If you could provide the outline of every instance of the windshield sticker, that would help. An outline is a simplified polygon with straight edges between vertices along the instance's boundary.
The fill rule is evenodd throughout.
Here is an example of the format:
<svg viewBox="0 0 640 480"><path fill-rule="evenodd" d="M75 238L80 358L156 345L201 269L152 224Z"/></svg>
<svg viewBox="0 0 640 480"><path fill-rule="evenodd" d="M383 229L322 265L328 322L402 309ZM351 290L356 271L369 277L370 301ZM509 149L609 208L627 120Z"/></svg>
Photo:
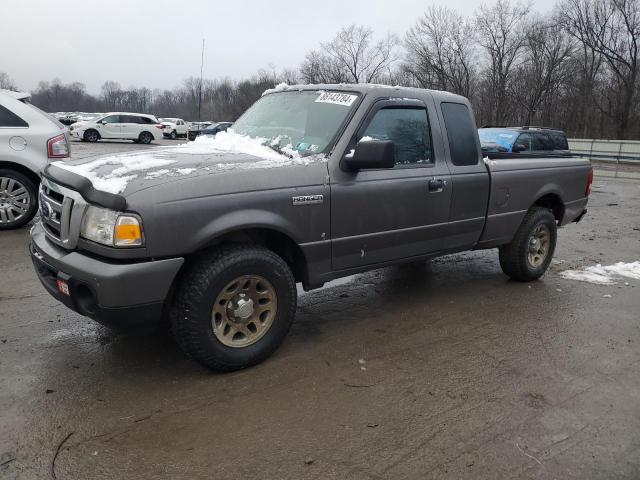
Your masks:
<svg viewBox="0 0 640 480"><path fill-rule="evenodd" d="M315 101L315 103L324 103L335 104L345 106L351 106L357 97L357 95L343 93L333 92L322 92L319 97Z"/></svg>
<svg viewBox="0 0 640 480"><path fill-rule="evenodd" d="M319 146L314 144L303 142L301 142L296 145L295 149L299 151L303 151L301 150L315 152L318 150Z"/></svg>

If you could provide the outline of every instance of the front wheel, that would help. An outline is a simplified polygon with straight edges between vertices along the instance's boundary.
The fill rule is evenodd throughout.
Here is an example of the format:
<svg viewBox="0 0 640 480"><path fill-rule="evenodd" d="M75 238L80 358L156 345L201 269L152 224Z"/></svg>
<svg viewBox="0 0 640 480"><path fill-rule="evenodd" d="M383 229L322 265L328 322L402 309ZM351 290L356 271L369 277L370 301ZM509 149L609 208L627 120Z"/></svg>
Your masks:
<svg viewBox="0 0 640 480"><path fill-rule="evenodd" d="M550 210L540 207L535 207L528 211L512 242L501 247L499 251L499 257L500 265L504 273L514 280L526 282L536 280L545 273L552 259L555 249L557 238L557 226L555 217Z"/></svg>
<svg viewBox="0 0 640 480"><path fill-rule="evenodd" d="M271 251L259 246L238 246L222 247L201 257L190 265L181 276L170 314L173 333L178 343L185 352L204 366L214 371L224 372L237 370L254 365L268 358L279 346L289 330L295 314L297 299L295 281L291 270L283 259Z"/></svg>
<svg viewBox="0 0 640 480"><path fill-rule="evenodd" d="M93 143L98 141L100 137L99 133L95 130L91 129L86 131L85 131L83 135L83 140Z"/></svg>
<svg viewBox="0 0 640 480"><path fill-rule="evenodd" d="M0 230L6 230L18 228L26 224L35 216L38 206L37 191L37 187L31 179L21 173L7 169L0 169Z"/></svg>

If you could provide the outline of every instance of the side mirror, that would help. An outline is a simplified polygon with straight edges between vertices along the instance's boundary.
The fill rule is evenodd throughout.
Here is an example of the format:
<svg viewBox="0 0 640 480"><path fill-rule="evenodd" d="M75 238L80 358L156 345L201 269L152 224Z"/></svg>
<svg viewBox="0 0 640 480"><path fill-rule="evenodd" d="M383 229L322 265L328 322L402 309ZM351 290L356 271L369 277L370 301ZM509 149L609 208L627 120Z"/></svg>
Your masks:
<svg viewBox="0 0 640 480"><path fill-rule="evenodd" d="M363 169L372 169L393 168L395 165L395 145L393 141L385 140L362 140L357 143L353 153L345 155L343 162L344 166L350 171L357 171Z"/></svg>
<svg viewBox="0 0 640 480"><path fill-rule="evenodd" d="M522 144L515 144L512 148L512 152L517 153L523 152L523 151L527 150L527 149L526 145Z"/></svg>

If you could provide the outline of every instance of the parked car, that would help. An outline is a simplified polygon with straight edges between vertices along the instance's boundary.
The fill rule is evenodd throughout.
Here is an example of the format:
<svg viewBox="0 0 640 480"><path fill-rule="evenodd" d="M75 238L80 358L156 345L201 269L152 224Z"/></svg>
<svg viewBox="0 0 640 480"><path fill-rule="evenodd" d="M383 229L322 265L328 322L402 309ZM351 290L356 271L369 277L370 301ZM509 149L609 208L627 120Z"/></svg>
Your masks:
<svg viewBox="0 0 640 480"><path fill-rule="evenodd" d="M52 159L64 159L70 156L70 148L68 134L66 127L28 102L30 94L4 90L0 90L0 230L14 229L23 226L33 218L38 208L38 188L42 171Z"/></svg>
<svg viewBox="0 0 640 480"><path fill-rule="evenodd" d="M85 141L92 142L96 142L102 139L127 139L138 143L148 144L155 140L163 139L164 127L155 116L151 115L123 112L112 112L107 113L96 119L75 123L70 126L70 132L72 137Z"/></svg>
<svg viewBox="0 0 640 480"><path fill-rule="evenodd" d="M478 131L483 152L524 153L531 154L545 154L566 155L570 153L567 138L563 131L552 128L523 126L525 127L498 127L480 128Z"/></svg>
<svg viewBox="0 0 640 480"><path fill-rule="evenodd" d="M215 123L216 122L189 122L188 127L188 136L189 140L194 140L199 134L203 130Z"/></svg>
<svg viewBox="0 0 640 480"><path fill-rule="evenodd" d="M188 127L187 123L183 120L178 118L159 118L159 120L164 126L163 134L165 138L170 138L174 140L180 137L187 137Z"/></svg>
<svg viewBox="0 0 640 480"><path fill-rule="evenodd" d="M274 352L287 334L296 311L296 281L309 291L333 279L385 266L473 249L499 248L500 265L504 273L516 281L535 281L545 273L555 252L557 228L581 220L585 213L593 177L589 161L572 157L518 158L518 154L484 161L471 107L465 98L444 92L372 85L308 85L268 91L236 121L230 135L207 149L196 143L147 151L142 166L134 153L120 154L112 170L99 174L91 165L100 165L101 159L51 164L44 173L43 198L62 199L74 206L61 213L62 232L47 217L31 231L31 255L41 283L56 298L75 311L109 325L158 321L167 312L178 344L195 359L212 370L233 371L261 362Z"/></svg>
<svg viewBox="0 0 640 480"><path fill-rule="evenodd" d="M210 125L203 129L196 132L196 136L211 136L215 137L216 134L225 131L233 125L233 122L220 122Z"/></svg>

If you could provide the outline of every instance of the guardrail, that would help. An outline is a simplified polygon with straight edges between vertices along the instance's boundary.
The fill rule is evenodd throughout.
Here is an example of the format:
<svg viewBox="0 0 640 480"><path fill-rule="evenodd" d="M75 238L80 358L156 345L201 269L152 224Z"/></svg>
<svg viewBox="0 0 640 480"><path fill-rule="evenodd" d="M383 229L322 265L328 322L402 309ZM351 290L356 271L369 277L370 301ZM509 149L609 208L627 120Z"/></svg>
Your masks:
<svg viewBox="0 0 640 480"><path fill-rule="evenodd" d="M569 139L569 149L575 154L597 162L607 162L619 164L621 163L636 164L640 164L640 141L632 141L585 139Z"/></svg>

